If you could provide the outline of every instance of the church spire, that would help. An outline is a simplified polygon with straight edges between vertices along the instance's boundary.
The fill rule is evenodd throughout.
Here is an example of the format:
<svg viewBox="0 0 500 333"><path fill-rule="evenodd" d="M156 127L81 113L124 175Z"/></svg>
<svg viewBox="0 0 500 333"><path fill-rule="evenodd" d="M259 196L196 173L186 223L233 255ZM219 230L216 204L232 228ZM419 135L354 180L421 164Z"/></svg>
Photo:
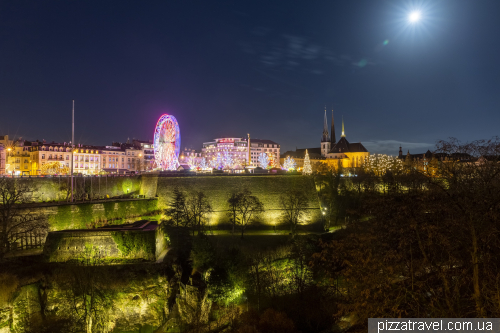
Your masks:
<svg viewBox="0 0 500 333"><path fill-rule="evenodd" d="M342 117L342 133L341 137L345 137L344 126L343 115Z"/></svg>
<svg viewBox="0 0 500 333"><path fill-rule="evenodd" d="M332 110L331 127L331 132L330 130L331 138L331 145L333 148L333 146L336 142L336 140L334 124L333 108L332 106Z"/></svg>
<svg viewBox="0 0 500 333"><path fill-rule="evenodd" d="M329 140L329 136L327 122L326 110L326 106L325 105L324 122L324 127L321 142L328 142Z"/></svg>

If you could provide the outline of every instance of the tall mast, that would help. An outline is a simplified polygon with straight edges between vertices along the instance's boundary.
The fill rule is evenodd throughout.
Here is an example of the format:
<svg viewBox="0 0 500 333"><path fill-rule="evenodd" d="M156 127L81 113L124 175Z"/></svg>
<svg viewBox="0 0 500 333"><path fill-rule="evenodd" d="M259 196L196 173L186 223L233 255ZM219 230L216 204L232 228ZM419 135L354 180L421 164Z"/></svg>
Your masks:
<svg viewBox="0 0 500 333"><path fill-rule="evenodd" d="M71 202L73 202L73 175L74 157L74 152L73 154L74 148L74 99L72 102L72 132L71 151Z"/></svg>

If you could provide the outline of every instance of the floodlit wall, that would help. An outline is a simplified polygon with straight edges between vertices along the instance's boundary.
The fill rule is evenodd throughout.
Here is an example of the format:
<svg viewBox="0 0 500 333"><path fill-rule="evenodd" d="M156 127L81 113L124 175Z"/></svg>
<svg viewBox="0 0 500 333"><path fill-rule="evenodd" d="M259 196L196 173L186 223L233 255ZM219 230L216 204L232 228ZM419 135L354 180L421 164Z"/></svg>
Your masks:
<svg viewBox="0 0 500 333"><path fill-rule="evenodd" d="M98 176L96 177L74 177L74 190L75 198L86 198L115 197L130 194L139 194L141 186L141 176ZM70 181L71 177L66 176L62 177L54 176L56 177L27 177L15 178L16 182L30 184L33 188L32 200L36 202L59 201L65 201L70 194L71 185Z"/></svg>
<svg viewBox="0 0 500 333"><path fill-rule="evenodd" d="M72 260L78 260L97 257L106 262L110 260L136 259L151 260L155 260L156 256L156 237L155 230L151 230L145 231L141 230L133 231L75 231L51 232L47 237L44 249L44 257L46 261L53 262L64 262Z"/></svg>
<svg viewBox="0 0 500 333"><path fill-rule="evenodd" d="M135 221L138 217L152 214L156 212L158 200L154 199L139 199L137 200L109 201L94 203L60 204L45 207L37 212L44 214L48 219L50 227L50 231L54 231L70 229L85 229L90 227L94 224L106 222L108 224L121 224L132 220Z"/></svg>
<svg viewBox="0 0 500 333"><path fill-rule="evenodd" d="M322 223L322 217L318 197L313 178L301 175L243 176L203 176L181 177L151 177L143 182L141 193L150 193L151 189L155 187L158 198L158 208L162 209L167 207L174 188L178 187L188 195L196 191L203 191L208 197L214 211L210 217L210 225L229 223L227 200L233 190L237 190L246 187L263 202L265 211L257 221L263 224L271 226L279 224L282 211L279 202L279 196L293 189L299 189L304 192L308 200L308 209L303 222L307 225Z"/></svg>

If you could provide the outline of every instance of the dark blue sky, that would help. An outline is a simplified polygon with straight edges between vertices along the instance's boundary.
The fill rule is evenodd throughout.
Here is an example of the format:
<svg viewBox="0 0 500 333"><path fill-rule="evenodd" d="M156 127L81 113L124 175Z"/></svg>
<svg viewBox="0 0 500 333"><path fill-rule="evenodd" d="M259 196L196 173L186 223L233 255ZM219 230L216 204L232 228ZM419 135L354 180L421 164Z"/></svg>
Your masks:
<svg viewBox="0 0 500 333"><path fill-rule="evenodd" d="M363 142L371 152L397 153L399 143L415 154L431 148L436 140L454 137L467 141L497 135L500 122L500 1L245 1L36 1L0 1L0 133L35 139L69 141L71 137L71 99L76 101L76 142L103 145L131 138L152 139L154 125L162 113L173 114L179 121L183 146L201 149L202 142L225 136L245 136L249 131L254 138L270 139L282 144L282 150L319 146L325 103L329 119L333 104L338 137L340 133L340 119L344 116L347 138L350 142ZM414 7L422 11L422 22L408 25L407 16Z"/></svg>

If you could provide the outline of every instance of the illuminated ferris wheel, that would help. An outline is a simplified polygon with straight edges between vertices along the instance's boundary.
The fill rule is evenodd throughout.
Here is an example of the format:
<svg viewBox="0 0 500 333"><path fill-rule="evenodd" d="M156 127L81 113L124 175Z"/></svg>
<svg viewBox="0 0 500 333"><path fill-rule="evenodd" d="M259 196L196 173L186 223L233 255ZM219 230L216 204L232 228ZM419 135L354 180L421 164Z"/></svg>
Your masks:
<svg viewBox="0 0 500 333"><path fill-rule="evenodd" d="M180 148L180 130L176 119L173 115L164 114L159 119L155 128L154 137L154 150L155 160L157 167L163 170L176 170L179 164L178 160Z"/></svg>

